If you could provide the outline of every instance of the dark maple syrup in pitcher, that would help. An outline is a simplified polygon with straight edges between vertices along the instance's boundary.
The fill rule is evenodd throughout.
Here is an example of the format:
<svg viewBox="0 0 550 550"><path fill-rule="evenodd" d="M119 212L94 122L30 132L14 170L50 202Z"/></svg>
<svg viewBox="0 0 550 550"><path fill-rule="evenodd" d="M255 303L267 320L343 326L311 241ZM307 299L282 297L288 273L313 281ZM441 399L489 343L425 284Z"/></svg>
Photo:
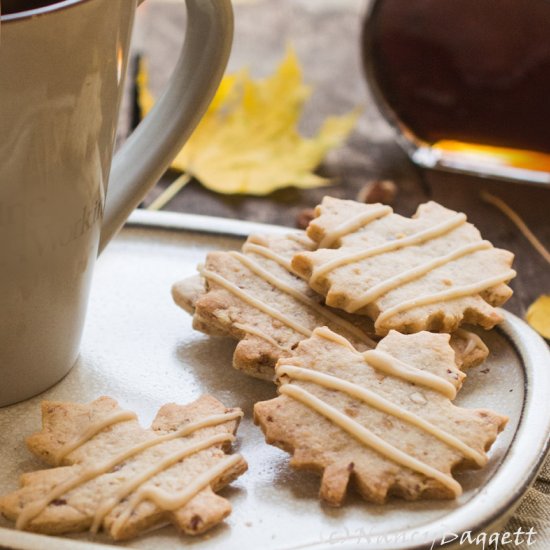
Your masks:
<svg viewBox="0 0 550 550"><path fill-rule="evenodd" d="M363 50L367 74L382 102L403 132L410 132L415 141L438 150L438 154L459 155L455 158L486 159L501 166L550 173L550 0L378 0L374 4L366 21L363 34Z"/></svg>

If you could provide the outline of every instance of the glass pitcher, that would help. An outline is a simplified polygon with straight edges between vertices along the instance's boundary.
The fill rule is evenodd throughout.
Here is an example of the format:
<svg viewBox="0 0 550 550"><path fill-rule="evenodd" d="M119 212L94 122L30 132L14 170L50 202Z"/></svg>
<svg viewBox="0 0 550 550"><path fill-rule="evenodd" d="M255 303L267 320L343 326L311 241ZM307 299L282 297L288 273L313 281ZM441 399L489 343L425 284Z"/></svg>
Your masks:
<svg viewBox="0 0 550 550"><path fill-rule="evenodd" d="M370 5L363 25L362 48L364 66L369 85L382 113L398 132L398 141L417 165L550 186L550 0L374 0Z"/></svg>

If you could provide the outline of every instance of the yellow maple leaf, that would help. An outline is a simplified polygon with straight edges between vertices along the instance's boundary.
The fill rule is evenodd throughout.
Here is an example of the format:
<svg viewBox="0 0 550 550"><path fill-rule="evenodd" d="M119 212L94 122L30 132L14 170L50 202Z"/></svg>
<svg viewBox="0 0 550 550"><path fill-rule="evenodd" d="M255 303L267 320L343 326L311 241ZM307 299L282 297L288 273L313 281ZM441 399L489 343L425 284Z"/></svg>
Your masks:
<svg viewBox="0 0 550 550"><path fill-rule="evenodd" d="M541 295L536 301L531 304L526 313L526 319L529 325L545 338L550 339L550 295Z"/></svg>
<svg viewBox="0 0 550 550"><path fill-rule="evenodd" d="M257 195L265 195L284 187L312 188L328 184L329 180L313 173L323 160L329 150L342 144L354 127L359 114L358 109L342 116L327 117L315 137L307 138L300 135L297 126L305 103L313 91L303 83L301 67L293 50L289 48L286 55L274 74L264 79L252 80L246 70L224 76L216 94L206 113L186 144L174 160L171 167L194 177L211 190L226 194L243 193ZM154 102L147 88L146 73L142 66L137 81L139 102L143 113L148 112Z"/></svg>

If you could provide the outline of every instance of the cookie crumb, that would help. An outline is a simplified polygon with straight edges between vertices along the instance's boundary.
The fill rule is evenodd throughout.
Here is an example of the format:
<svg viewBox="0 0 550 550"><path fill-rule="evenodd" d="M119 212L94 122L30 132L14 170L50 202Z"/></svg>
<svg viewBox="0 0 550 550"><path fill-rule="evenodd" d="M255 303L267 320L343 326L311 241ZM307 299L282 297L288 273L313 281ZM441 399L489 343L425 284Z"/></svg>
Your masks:
<svg viewBox="0 0 550 550"><path fill-rule="evenodd" d="M411 394L410 394L409 398L415 403L417 404L424 405L428 402L427 401L423 395L419 392L415 392Z"/></svg>

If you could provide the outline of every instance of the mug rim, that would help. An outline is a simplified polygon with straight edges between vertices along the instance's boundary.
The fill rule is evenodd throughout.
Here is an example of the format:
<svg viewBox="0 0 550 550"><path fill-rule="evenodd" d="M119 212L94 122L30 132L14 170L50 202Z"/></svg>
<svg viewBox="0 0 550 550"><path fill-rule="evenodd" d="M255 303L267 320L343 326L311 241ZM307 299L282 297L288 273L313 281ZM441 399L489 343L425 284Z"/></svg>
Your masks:
<svg viewBox="0 0 550 550"><path fill-rule="evenodd" d="M39 8L30 9L19 12L4 15L0 14L0 20L1 24L29 19L34 17L49 14L47 13L57 12L74 6L89 1L87 0L59 0L55 2Z"/></svg>

